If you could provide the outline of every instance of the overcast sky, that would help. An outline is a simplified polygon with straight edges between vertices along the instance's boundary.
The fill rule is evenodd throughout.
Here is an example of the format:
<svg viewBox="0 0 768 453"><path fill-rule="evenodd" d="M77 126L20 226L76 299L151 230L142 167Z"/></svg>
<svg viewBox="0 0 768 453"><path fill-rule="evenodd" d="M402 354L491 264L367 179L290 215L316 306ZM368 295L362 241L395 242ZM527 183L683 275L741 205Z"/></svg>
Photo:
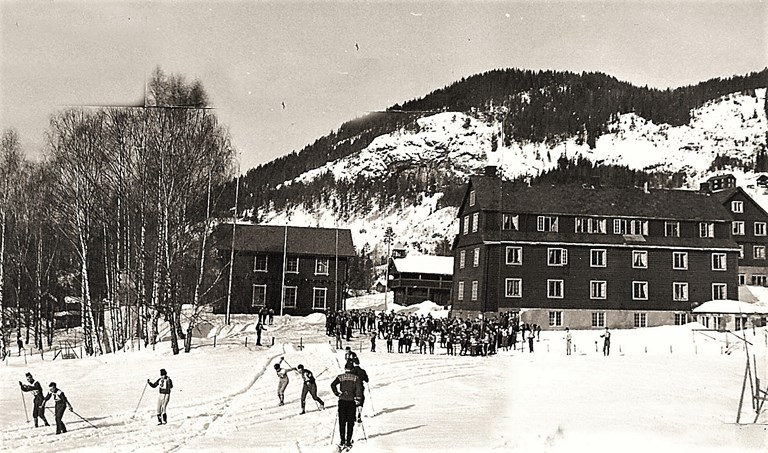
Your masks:
<svg viewBox="0 0 768 453"><path fill-rule="evenodd" d="M153 2L37 2L0 0L0 129L17 128L27 153L40 154L50 114L69 105L117 105L137 102L143 94L144 82L154 67L201 80L221 121L229 126L235 146L241 153L242 171L298 149L338 127L344 121L424 94L464 77L490 69L506 67L604 72L635 84L668 88L758 70L768 66L768 3L755 0L723 2L516 2L394 2L310 1L286 2L237 1Z"/></svg>

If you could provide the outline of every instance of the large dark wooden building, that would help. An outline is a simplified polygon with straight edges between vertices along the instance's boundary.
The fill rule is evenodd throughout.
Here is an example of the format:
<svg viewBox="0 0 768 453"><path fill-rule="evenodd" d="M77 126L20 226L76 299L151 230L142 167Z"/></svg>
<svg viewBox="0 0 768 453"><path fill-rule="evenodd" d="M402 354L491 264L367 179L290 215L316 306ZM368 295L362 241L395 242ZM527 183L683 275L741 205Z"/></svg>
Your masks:
<svg viewBox="0 0 768 453"><path fill-rule="evenodd" d="M454 244L453 312L459 316L519 309L523 321L551 328L625 328L686 323L693 307L712 299L736 299L738 295L737 279L739 248L731 236L732 218L718 198L697 191L627 189L575 186L548 186L518 187L495 176L491 171L470 179L459 213L460 230Z"/></svg>
<svg viewBox="0 0 768 453"><path fill-rule="evenodd" d="M768 213L751 197L740 187L735 187L713 192L713 196L719 199L725 208L729 211L732 218L732 236L739 248L739 264L738 277L740 285L768 286Z"/></svg>
<svg viewBox="0 0 768 453"><path fill-rule="evenodd" d="M348 262L355 254L351 233L349 229L338 229L238 224L234 230L234 258L230 313L256 313L264 307L271 309L277 314L303 315L328 309L340 309L343 305L343 297L347 282ZM232 246L233 225L221 225L214 234L222 268L229 263ZM214 312L225 313L228 287L227 271L221 281L222 303L215 305Z"/></svg>

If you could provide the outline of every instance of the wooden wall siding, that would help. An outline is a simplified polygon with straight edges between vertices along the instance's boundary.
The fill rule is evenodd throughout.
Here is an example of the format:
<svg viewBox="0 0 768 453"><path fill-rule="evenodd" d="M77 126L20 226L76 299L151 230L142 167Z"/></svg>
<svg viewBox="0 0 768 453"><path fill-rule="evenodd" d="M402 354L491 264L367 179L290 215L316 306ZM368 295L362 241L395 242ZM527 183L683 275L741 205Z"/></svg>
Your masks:
<svg viewBox="0 0 768 453"><path fill-rule="evenodd" d="M564 330L565 326L572 329L604 331L605 327L592 327L592 313L599 311L605 313L605 324L610 329L629 329L634 328L634 313L646 313L647 327L653 327L665 325L675 325L675 313L682 313L686 310L674 311L611 310L581 310L575 309L555 310L562 312L562 327L549 327L549 310L543 309L528 310L521 315L521 321L528 323L541 325L543 330ZM612 335L612 354L618 352L617 344L621 341L618 337ZM584 351L584 348L590 348L594 352L594 343L589 344L576 344L577 349ZM602 339L596 334L594 340L598 342L599 351L602 351ZM563 342L563 352L566 350ZM693 320L689 314L689 321Z"/></svg>
<svg viewBox="0 0 768 453"><path fill-rule="evenodd" d="M744 246L744 258L739 261L740 265L747 266L768 267L768 260L762 259L753 259L753 245L762 245L768 247L768 236L754 236L754 222L764 222L768 223L768 217L758 205L751 198L738 189L733 195L724 202L724 206L726 207L733 217L734 221L744 221L744 235L734 235L733 237L737 244ZM741 201L743 204L743 213L734 213L731 209L731 201Z"/></svg>
<svg viewBox="0 0 768 453"><path fill-rule="evenodd" d="M276 314L280 314L283 263L282 254L268 254L267 272L253 271L255 252L242 252L235 255L235 263L233 269L231 313L256 313L260 308L252 307L253 285L266 285L266 306L273 309ZM315 287L327 288L326 305L329 309L334 307L334 296L336 300L336 306L341 307L342 305L347 272L347 258L338 258L338 282L335 277L335 257L329 257L328 275L315 275L315 257L301 256L299 260L299 273L286 273L285 286L297 286L297 301L296 308L285 308L284 314L304 315L316 311L312 307ZM228 281L226 277L221 282L222 303L216 306L216 312L223 312L226 308L226 302ZM226 265L226 259L222 264Z"/></svg>

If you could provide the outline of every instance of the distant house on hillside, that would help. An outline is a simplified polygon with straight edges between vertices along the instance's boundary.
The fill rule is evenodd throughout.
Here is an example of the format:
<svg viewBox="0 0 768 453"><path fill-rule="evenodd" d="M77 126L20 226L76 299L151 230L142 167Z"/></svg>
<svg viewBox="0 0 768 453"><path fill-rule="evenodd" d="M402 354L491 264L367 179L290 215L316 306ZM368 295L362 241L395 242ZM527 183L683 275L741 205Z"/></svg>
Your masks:
<svg viewBox="0 0 768 453"><path fill-rule="evenodd" d="M736 179L734 175L730 173L720 173L712 176L700 184L700 190L703 192L713 192L736 187Z"/></svg>
<svg viewBox="0 0 768 453"><path fill-rule="evenodd" d="M470 178L459 213L460 229L454 244L454 263L452 307L456 317L521 309L522 321L552 329L573 328L627 328L686 323L692 308L710 300L738 298L738 246L731 235L732 217L716 197L693 191L587 187L572 185L523 187L503 180L490 173Z"/></svg>
<svg viewBox="0 0 768 453"><path fill-rule="evenodd" d="M256 313L263 308L273 309L276 314L304 315L328 309L340 309L343 305L343 296L347 281L348 261L355 253L350 229L338 229L261 225L238 225L234 229L234 248L235 252L231 296L230 313ZM229 263L232 240L233 225L221 225L214 234L222 270ZM225 313L229 279L223 277L221 285L221 302L214 307L215 313Z"/></svg>
<svg viewBox="0 0 768 453"><path fill-rule="evenodd" d="M419 256L408 256L400 258L393 258L390 262L390 277L389 288L393 291L395 303L406 306L429 300L444 306L449 305L451 292L453 268L453 257L423 255Z"/></svg>
<svg viewBox="0 0 768 453"><path fill-rule="evenodd" d="M768 175L764 173L763 173L756 175L755 182L755 186L759 188L768 188Z"/></svg>

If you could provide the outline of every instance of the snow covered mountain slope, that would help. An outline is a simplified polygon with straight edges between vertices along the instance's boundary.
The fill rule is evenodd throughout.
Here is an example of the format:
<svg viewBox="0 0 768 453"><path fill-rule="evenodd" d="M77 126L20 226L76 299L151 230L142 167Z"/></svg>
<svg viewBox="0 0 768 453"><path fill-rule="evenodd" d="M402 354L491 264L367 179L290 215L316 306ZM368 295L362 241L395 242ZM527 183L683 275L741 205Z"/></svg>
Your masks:
<svg viewBox="0 0 768 453"><path fill-rule="evenodd" d="M406 128L378 137L360 152L326 164L284 183L288 185L298 182L308 183L322 175L332 174L337 181L354 179L359 176L375 179L406 170L425 169L464 180L470 175L480 173L487 164L498 165L505 177L536 175L555 166L560 155L570 158L583 157L597 163L625 165L632 169L677 172L685 172L692 184L706 175L715 157L723 154L749 164L758 151L765 148L768 125L765 108L766 89L762 88L750 93L734 93L707 103L692 111L690 123L679 126L653 123L633 113L620 115L599 138L594 149L572 137L553 143L515 143L500 147L501 125L489 115L457 112L444 112L418 119L416 127ZM342 223L328 206L316 206L311 210L295 208L285 212L262 211L258 214L266 223L279 224L334 226L352 229L355 245L359 249L365 244L380 252L383 233L387 226L392 226L398 239L412 249L421 252L432 252L438 245L452 240L457 230L455 207L438 209L439 193L433 196L425 196L419 205L396 208L376 209Z"/></svg>

